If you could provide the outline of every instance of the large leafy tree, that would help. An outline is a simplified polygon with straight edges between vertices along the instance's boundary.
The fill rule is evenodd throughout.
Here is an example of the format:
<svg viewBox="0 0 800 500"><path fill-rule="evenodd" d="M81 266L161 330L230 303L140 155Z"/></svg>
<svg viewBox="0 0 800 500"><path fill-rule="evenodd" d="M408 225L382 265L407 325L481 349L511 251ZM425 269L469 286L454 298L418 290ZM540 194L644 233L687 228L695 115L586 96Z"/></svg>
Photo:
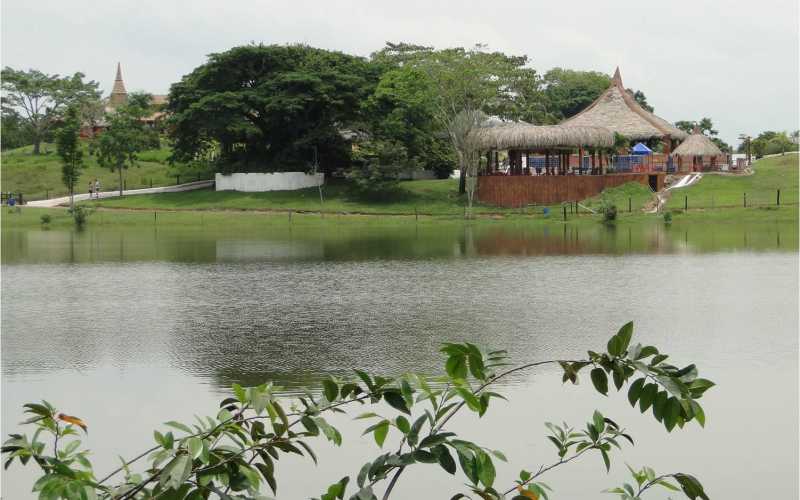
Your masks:
<svg viewBox="0 0 800 500"><path fill-rule="evenodd" d="M487 51L483 46L439 50L405 44L391 44L372 58L381 64L413 69L425 77L427 94L431 100L431 111L436 128L446 135L456 155L461 173L459 191L463 193L467 187L466 178L477 174L476 151L471 150L469 137L486 114L510 118L516 118L528 111L521 89L531 87L536 78L536 72L527 66L527 56L511 56L498 52Z"/></svg>
<svg viewBox="0 0 800 500"><path fill-rule="evenodd" d="M56 139L57 151L62 163L62 180L64 184L68 189L70 196L70 208L74 209L74 191L84 166L83 159L83 151L79 136L81 124L78 111L76 107L70 107L66 112L61 125L56 133Z"/></svg>
<svg viewBox="0 0 800 500"><path fill-rule="evenodd" d="M118 172L119 178L119 193L122 197L124 187L123 172L132 166L138 166L138 153L146 149L157 140L156 133L145 125L143 118L148 114L148 110L141 105L144 99L132 99L129 104L118 108L106 116L108 127L96 140L93 146L93 150L96 154L98 163L114 172Z"/></svg>
<svg viewBox="0 0 800 500"><path fill-rule="evenodd" d="M6 67L1 72L3 96L2 98L3 114L12 109L24 120L30 132L34 154L39 154L41 143L54 125L58 123L63 112L71 105L78 105L82 102L97 100L100 95L97 81L84 82L84 74L78 72L71 76L48 75L37 70L22 71Z"/></svg>
<svg viewBox="0 0 800 500"><path fill-rule="evenodd" d="M372 91L378 79L379 70L362 58L301 45L247 45L210 55L207 63L197 68L171 87L168 109L172 116L168 125L174 140L174 159L187 162L203 157L215 158L223 170L260 170L273 171L308 167L317 156L324 171L329 171L349 162L349 148L341 132L360 118L360 104Z"/></svg>
<svg viewBox="0 0 800 500"><path fill-rule="evenodd" d="M592 71L581 71L559 68L554 68L545 73L543 81L545 104L548 122L555 123L572 116L583 110L605 91L609 87L611 80L609 76L603 73Z"/></svg>

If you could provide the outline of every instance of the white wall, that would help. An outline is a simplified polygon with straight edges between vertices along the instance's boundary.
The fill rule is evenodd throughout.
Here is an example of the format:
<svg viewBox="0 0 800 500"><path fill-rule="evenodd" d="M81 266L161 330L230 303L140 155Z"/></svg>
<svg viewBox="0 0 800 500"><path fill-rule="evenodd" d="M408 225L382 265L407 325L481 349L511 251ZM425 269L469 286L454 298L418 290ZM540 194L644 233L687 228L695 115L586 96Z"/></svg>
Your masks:
<svg viewBox="0 0 800 500"><path fill-rule="evenodd" d="M248 192L257 192L287 190L295 190L318 186L324 183L324 173L308 174L301 172L278 172L274 173L235 173L227 175L219 173L215 175L216 191L224 191L228 190Z"/></svg>

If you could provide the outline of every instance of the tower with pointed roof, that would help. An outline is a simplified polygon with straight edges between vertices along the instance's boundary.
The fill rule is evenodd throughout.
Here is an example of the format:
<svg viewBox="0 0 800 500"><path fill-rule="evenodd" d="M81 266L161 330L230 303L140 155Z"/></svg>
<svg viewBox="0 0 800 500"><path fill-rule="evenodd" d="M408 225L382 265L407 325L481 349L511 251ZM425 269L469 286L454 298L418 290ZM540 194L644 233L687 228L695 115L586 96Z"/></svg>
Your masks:
<svg viewBox="0 0 800 500"><path fill-rule="evenodd" d="M121 65L118 61L116 76L109 99L109 107L114 108L126 104L127 100L127 92L122 78Z"/></svg>

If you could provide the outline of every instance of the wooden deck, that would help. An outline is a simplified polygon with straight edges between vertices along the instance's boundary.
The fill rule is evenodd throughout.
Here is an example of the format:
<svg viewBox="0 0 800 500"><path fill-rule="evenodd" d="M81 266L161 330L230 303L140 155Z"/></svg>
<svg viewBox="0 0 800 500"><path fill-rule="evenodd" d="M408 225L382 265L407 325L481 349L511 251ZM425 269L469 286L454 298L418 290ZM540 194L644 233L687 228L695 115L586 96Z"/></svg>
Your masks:
<svg viewBox="0 0 800 500"><path fill-rule="evenodd" d="M625 174L545 176L482 176L478 178L477 200L486 204L507 207L519 207L532 204L552 204L569 201L579 201L597 195L605 189L631 182L636 182L653 187L657 192L664 188L665 173L626 173Z"/></svg>

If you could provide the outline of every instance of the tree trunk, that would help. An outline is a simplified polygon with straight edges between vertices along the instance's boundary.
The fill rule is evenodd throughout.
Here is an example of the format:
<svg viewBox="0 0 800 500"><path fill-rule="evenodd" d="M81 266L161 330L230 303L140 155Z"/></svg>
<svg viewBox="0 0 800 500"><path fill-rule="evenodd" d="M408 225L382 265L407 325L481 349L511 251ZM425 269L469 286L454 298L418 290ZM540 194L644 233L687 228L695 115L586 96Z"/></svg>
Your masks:
<svg viewBox="0 0 800 500"><path fill-rule="evenodd" d="M41 140L38 136L34 138L33 149L33 154L36 155L40 155L40 150Z"/></svg>
<svg viewBox="0 0 800 500"><path fill-rule="evenodd" d="M458 193L463 195L466 191L466 174L464 166L462 161L462 163L460 166L459 184Z"/></svg>
<svg viewBox="0 0 800 500"><path fill-rule="evenodd" d="M74 211L74 187L72 186L70 186L70 210L73 211Z"/></svg>
<svg viewBox="0 0 800 500"><path fill-rule="evenodd" d="M123 195L123 185L122 168L118 168L119 176L119 194L121 198Z"/></svg>

